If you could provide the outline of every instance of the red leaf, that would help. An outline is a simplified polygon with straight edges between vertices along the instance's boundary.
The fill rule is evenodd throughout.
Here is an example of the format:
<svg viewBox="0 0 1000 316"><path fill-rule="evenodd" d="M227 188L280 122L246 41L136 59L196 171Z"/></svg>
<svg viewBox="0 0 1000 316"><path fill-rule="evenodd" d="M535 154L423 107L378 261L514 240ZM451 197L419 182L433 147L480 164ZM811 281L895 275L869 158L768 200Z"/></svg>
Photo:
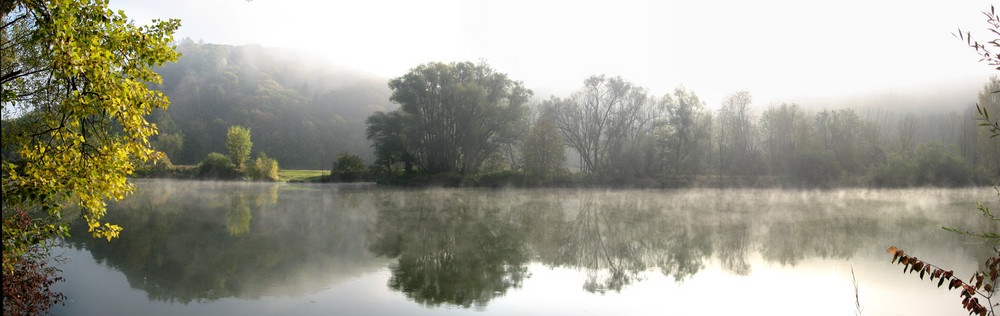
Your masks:
<svg viewBox="0 0 1000 316"><path fill-rule="evenodd" d="M956 278L954 279L952 279L949 283L949 290L952 290L950 289L961 287L962 283L962 281Z"/></svg>

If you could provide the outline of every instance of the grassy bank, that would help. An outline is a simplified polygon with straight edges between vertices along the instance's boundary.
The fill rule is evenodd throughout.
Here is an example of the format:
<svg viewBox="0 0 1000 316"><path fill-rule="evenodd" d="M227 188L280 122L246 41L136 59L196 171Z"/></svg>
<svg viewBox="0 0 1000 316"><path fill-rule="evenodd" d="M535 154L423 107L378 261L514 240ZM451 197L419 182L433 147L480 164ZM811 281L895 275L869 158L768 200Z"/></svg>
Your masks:
<svg viewBox="0 0 1000 316"><path fill-rule="evenodd" d="M292 182L322 182L324 177L329 176L330 172L329 170L290 170L280 169L278 172L279 181Z"/></svg>
<svg viewBox="0 0 1000 316"><path fill-rule="evenodd" d="M146 166L137 169L133 176L139 178L160 178L183 179L211 179L238 180L241 176L238 174L227 174L224 178L217 175L206 176L199 173L199 167L195 165L155 165L153 166ZM291 170L279 169L277 173L278 177L277 181L290 182L321 182L330 175L330 170Z"/></svg>

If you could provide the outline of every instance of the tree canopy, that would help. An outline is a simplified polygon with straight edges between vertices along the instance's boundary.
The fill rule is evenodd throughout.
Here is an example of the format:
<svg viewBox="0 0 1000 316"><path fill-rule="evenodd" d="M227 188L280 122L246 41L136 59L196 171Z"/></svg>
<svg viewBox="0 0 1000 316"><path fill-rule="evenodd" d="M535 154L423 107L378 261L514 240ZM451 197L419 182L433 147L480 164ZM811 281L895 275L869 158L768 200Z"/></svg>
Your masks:
<svg viewBox="0 0 1000 316"><path fill-rule="evenodd" d="M229 150L230 158L237 169L241 168L250 156L252 148L251 134L249 129L241 126L231 126L227 132L226 145Z"/></svg>
<svg viewBox="0 0 1000 316"><path fill-rule="evenodd" d="M168 99L161 92L149 89L146 85L160 83L160 77L152 68L177 59L179 54L172 49L172 34L180 25L179 20L153 21L150 25L136 26L121 12L110 11L106 0L57 0L53 1L4 1L0 34L3 40L0 76L0 100L3 106L2 166L4 219L15 209L43 211L50 218L59 218L62 207L68 202L80 206L92 236L111 239L119 234L120 227L99 221L105 212L105 201L120 199L132 191L125 178L133 171L133 158L142 161L156 156L146 139L156 133L156 127L145 119L153 109L168 107ZM24 245L8 243L11 233L4 225L4 256ZM50 223L41 230L57 231L57 227Z"/></svg>
<svg viewBox="0 0 1000 316"><path fill-rule="evenodd" d="M338 153L349 151L368 161L372 161L372 152L365 138L365 119L374 112L392 110L386 80L334 65L317 57L283 50L250 45L238 46L201 43L187 39L179 41L177 50L183 54L178 61L156 69L163 77L163 84L155 87L171 98L169 111L154 114L153 119L163 131L154 140L157 149L169 154L172 163L189 165L199 163L209 152L226 152L225 139L216 135L225 135L230 125L239 125L252 130L253 156L265 151L285 168L302 169L327 169ZM163 129L168 125L174 128Z"/></svg>
<svg viewBox="0 0 1000 316"><path fill-rule="evenodd" d="M406 135L404 152L412 152L415 157L414 161L421 170L436 173L458 172L465 174L475 174L486 160L497 154L504 145L511 144L519 139L518 123L526 116L526 105L532 93L522 83L508 78L506 74L498 72L485 63L462 62L449 64L439 63L427 63L414 68L403 76L390 80L389 85L392 90L391 100L399 104L400 128ZM378 140L389 141L393 125L383 124L396 115L376 114L375 119L369 119L369 135Z"/></svg>

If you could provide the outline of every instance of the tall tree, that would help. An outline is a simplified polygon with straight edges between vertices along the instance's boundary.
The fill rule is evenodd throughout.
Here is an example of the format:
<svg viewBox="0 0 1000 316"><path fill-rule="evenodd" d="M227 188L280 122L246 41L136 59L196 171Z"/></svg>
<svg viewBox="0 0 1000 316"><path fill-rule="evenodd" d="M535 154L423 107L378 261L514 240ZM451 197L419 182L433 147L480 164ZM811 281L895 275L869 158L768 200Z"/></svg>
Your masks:
<svg viewBox="0 0 1000 316"><path fill-rule="evenodd" d="M366 121L367 128L366 135L375 149L375 165L381 168L385 171L391 171L399 167L400 163L404 171L411 172L415 162L415 156L407 144L407 138L404 130L403 115L400 111L385 112L379 111L368 117Z"/></svg>
<svg viewBox="0 0 1000 316"><path fill-rule="evenodd" d="M851 174L862 174L871 166L884 160L886 156L876 141L879 139L878 129L873 122L860 118L853 109L842 109L834 111L822 111L815 116L815 124L823 149L833 153L841 169Z"/></svg>
<svg viewBox="0 0 1000 316"><path fill-rule="evenodd" d="M673 166L673 173L677 176L683 169L693 173L699 171L703 159L707 153L708 147L710 116L704 109L704 103L692 92L678 86L672 95L668 94L661 99L659 104L666 112L665 122L668 129L666 137L660 140L669 153L663 158L669 161L668 165Z"/></svg>
<svg viewBox="0 0 1000 316"><path fill-rule="evenodd" d="M911 112L903 116L898 122L896 132L898 139L900 151L905 155L911 154L915 147L915 141L917 126L917 120L915 115Z"/></svg>
<svg viewBox="0 0 1000 316"><path fill-rule="evenodd" d="M749 92L744 90L729 95L723 102L718 115L718 121L720 161L720 170L733 174L746 174L760 169L760 150L757 136L758 132L750 105L752 104L752 98Z"/></svg>
<svg viewBox="0 0 1000 316"><path fill-rule="evenodd" d="M523 162L523 166L526 176L541 181L545 181L550 179L558 173L565 159L563 141L555 124L550 118L543 116L535 121L521 147Z"/></svg>
<svg viewBox="0 0 1000 316"><path fill-rule="evenodd" d="M160 77L151 68L176 59L178 55L172 48L172 32L180 26L179 20L155 21L150 25L136 26L120 11L114 12L108 8L106 0L54 0L50 1L3 1L0 23L1 53L0 64L0 98L3 108L4 123L2 145L4 153L2 165L4 217L5 224L11 209L42 210L51 218L58 218L62 207L68 202L79 205L93 237L113 238L119 234L120 227L99 221L105 212L105 201L120 199L133 190L125 178L133 171L132 158L146 160L155 154L146 139L157 131L145 118L154 108L165 108L169 101L160 93L149 89L147 85L160 82ZM4 225L4 258L10 254L19 255L23 245L8 245L9 236L22 233L8 231L8 225Z"/></svg>
<svg viewBox="0 0 1000 316"><path fill-rule="evenodd" d="M602 75L589 77L584 82L584 87L567 99L552 98L546 102L546 106L555 108L555 122L568 146L579 153L588 172L595 173L608 173L613 171L609 159L618 155L626 145L648 128L654 116L651 107L653 103L646 90L618 77L609 78Z"/></svg>
<svg viewBox="0 0 1000 316"><path fill-rule="evenodd" d="M773 173L785 175L790 171L797 153L810 148L811 143L812 127L811 122L804 112L798 105L793 103L768 108L762 115L760 121L768 166Z"/></svg>
<svg viewBox="0 0 1000 316"><path fill-rule="evenodd" d="M414 68L403 76L390 80L389 85L392 90L391 100L401 105L399 111L403 112L403 128L409 136L407 146L412 149L422 169L435 173L445 172L476 173L486 159L497 153L504 145L516 141L517 124L526 113L526 104L532 93L521 82L509 79L507 75L496 71L485 63L462 62L449 64L439 63L427 63Z"/></svg>
<svg viewBox="0 0 1000 316"><path fill-rule="evenodd" d="M241 168L250 156L252 145L250 130L241 126L231 126L227 132L226 145L229 151L230 157L237 169Z"/></svg>

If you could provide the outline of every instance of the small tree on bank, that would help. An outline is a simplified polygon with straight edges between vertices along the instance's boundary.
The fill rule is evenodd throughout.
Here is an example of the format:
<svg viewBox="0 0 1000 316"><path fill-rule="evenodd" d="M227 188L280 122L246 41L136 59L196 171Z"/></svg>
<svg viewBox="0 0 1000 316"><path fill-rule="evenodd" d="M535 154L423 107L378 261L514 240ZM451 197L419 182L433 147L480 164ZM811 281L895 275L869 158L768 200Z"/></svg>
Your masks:
<svg viewBox="0 0 1000 316"><path fill-rule="evenodd" d="M351 182L365 179L367 175L367 169L360 157L347 153L343 153L338 155L333 165L330 176L332 181L339 182Z"/></svg>
<svg viewBox="0 0 1000 316"><path fill-rule="evenodd" d="M252 163L248 165L247 176L252 179L257 180L264 180L275 181L279 180L278 173L279 168L278 163L275 159L269 158L266 154L262 152L258 156Z"/></svg>
<svg viewBox="0 0 1000 316"><path fill-rule="evenodd" d="M237 169L241 169L246 161L249 159L252 147L252 143L250 137L250 130L241 126L231 126L227 133L226 145L229 150L229 156Z"/></svg>

